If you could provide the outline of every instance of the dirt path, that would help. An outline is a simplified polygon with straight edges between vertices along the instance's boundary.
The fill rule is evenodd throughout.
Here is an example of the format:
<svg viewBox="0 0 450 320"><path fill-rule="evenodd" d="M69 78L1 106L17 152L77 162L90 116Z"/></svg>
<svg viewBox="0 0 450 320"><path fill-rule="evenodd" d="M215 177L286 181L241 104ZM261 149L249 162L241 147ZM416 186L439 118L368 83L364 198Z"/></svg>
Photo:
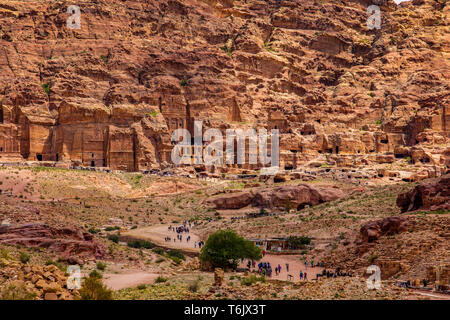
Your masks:
<svg viewBox="0 0 450 320"><path fill-rule="evenodd" d="M300 271L307 274L307 280L311 280L316 278L316 274L322 272L323 268L319 267L315 267L311 268L310 265L306 268L304 262L300 261L300 256L296 255L274 255L266 254L261 260L256 262L256 268L251 270L257 271L257 266L259 262L269 262L272 266L273 271L277 265L281 264L281 273L276 276L275 271L272 272L272 276L266 279L272 279L281 280L285 281L288 280L288 275L292 275L292 281L297 282L301 281L299 277ZM244 263L240 264L240 267L245 268L247 264L247 260L245 260ZM287 272L286 267L286 263L290 264L289 265L289 272Z"/></svg>
<svg viewBox="0 0 450 320"><path fill-rule="evenodd" d="M450 296L448 295L437 293L430 293L424 292L417 290L413 292L415 293L424 296L430 297L432 301L433 300L450 300Z"/></svg>
<svg viewBox="0 0 450 320"><path fill-rule="evenodd" d="M144 272L131 272L133 273L113 274L103 274L103 283L111 289L116 290L127 288L135 287L142 284L152 284L159 275L159 274Z"/></svg>
<svg viewBox="0 0 450 320"><path fill-rule="evenodd" d="M182 241L178 240L176 231L168 230L169 225L156 225L150 227L140 228L128 231L122 234L123 236L127 236L135 238L140 239L148 240L159 246L172 249L179 249L191 252L199 252L198 244L196 248L194 243L199 242L200 238L190 230L190 233L182 232ZM166 241L164 237L169 237L172 239L170 241ZM191 238L189 242L185 241L189 235ZM180 225L171 225L175 228Z"/></svg>

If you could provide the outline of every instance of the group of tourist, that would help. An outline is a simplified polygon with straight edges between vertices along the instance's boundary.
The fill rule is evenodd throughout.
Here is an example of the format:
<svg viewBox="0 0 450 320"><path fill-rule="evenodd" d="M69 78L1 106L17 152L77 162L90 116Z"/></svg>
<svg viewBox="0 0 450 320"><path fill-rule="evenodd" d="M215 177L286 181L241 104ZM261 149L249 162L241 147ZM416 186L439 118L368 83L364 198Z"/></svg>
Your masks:
<svg viewBox="0 0 450 320"><path fill-rule="evenodd" d="M310 263L311 268L316 267L322 267L324 266L323 262L318 262L315 264L314 265L314 260L311 260ZM308 268L308 264L309 265L307 261L305 259L305 268Z"/></svg>
<svg viewBox="0 0 450 320"><path fill-rule="evenodd" d="M258 273L262 274L266 276L271 277L273 270L275 271L275 275L277 276L281 274L282 270L282 268L281 264L278 264L274 269L272 266L269 262L261 262L257 265L258 269ZM300 280L306 280L307 278L307 273L300 270L299 275ZM248 261L247 266L249 270L251 266L252 267L255 268L255 262L253 261ZM287 272L289 272L289 263L285 263L286 271Z"/></svg>
<svg viewBox="0 0 450 320"><path fill-rule="evenodd" d="M200 240L199 242L198 240L198 246L200 250L204 245L204 241ZM197 248L197 241L195 241L194 247Z"/></svg>
<svg viewBox="0 0 450 320"><path fill-rule="evenodd" d="M185 238L187 243L190 243L191 239L191 236L189 235L190 229L192 225L197 225L197 221L192 222L190 221L184 220L181 226L171 226L173 225L168 226L168 231L175 232L177 233L176 238L173 239L174 242L178 241L181 242L183 241L183 233L187 234ZM201 241L194 241L194 248L198 248L197 247L201 249L204 245L204 241L199 240ZM166 242L170 242L172 238L170 236L166 236L165 239Z"/></svg>
<svg viewBox="0 0 450 320"><path fill-rule="evenodd" d="M271 264L268 262L260 262L258 265L258 271L259 273L269 277L271 277L273 270Z"/></svg>
<svg viewBox="0 0 450 320"><path fill-rule="evenodd" d="M184 223L182 226L176 227L169 226L168 229L169 231L176 232L178 234L182 234L184 232L189 233L189 228L191 227L191 223L189 221L189 224Z"/></svg>

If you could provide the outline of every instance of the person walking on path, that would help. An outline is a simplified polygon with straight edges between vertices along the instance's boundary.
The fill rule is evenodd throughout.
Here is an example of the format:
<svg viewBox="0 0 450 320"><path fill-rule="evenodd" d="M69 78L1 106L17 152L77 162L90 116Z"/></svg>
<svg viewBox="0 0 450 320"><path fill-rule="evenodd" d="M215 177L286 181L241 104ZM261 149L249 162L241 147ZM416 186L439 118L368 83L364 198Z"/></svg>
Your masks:
<svg viewBox="0 0 450 320"><path fill-rule="evenodd" d="M286 263L286 271L289 272L289 263Z"/></svg>
<svg viewBox="0 0 450 320"><path fill-rule="evenodd" d="M300 269L299 278L300 276L300 280L303 280L303 273Z"/></svg>

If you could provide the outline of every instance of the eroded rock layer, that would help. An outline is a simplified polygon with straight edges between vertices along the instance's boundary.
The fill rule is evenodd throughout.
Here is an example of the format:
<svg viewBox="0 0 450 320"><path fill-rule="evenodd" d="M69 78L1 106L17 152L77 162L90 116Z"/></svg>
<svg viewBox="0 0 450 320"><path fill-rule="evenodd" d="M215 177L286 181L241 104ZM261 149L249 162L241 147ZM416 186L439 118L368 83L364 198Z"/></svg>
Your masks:
<svg viewBox="0 0 450 320"><path fill-rule="evenodd" d="M69 15L66 10L73 3L66 1L7 1L0 3L0 161L47 160L133 171L170 166L171 134L175 128L186 128L192 132L194 120L203 120L203 129L252 128L280 129L281 133L281 166L290 169L317 159L340 167L392 162L397 158L410 159L410 163L443 167L450 165L448 141L450 129L448 4L435 0L419 0L396 5L391 1L383 1L381 30L369 30L366 24L369 1L259 0L234 0L76 1L81 10L81 29L70 29L65 25Z"/></svg>
<svg viewBox="0 0 450 320"><path fill-rule="evenodd" d="M206 200L206 203L218 209L238 209L246 207L250 205L254 207L276 209L284 209L288 210L293 209L300 210L307 206L315 205L326 202L336 200L343 197L346 194L338 188L324 187L316 187L304 184L298 185L287 185L275 188L271 188L233 193L226 195L220 195Z"/></svg>
<svg viewBox="0 0 450 320"><path fill-rule="evenodd" d="M94 240L92 234L78 230L68 228L60 229L49 226L45 224L28 224L16 227L8 226L0 226L0 243L11 245L19 245L27 247L34 247L45 248L59 254L65 259L70 261L82 259L101 258L106 254L101 244Z"/></svg>

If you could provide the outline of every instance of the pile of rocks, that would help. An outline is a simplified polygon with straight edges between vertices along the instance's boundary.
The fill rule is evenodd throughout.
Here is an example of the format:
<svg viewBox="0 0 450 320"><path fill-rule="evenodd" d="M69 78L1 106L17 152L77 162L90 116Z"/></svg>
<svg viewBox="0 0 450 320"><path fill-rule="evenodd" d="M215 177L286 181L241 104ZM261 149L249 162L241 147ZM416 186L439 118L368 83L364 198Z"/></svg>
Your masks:
<svg viewBox="0 0 450 320"><path fill-rule="evenodd" d="M191 260L183 264L183 266L182 270L185 271L192 271L199 270L201 266L199 259L196 257Z"/></svg>
<svg viewBox="0 0 450 320"><path fill-rule="evenodd" d="M24 264L4 259L0 259L0 282L2 290L0 290L0 299L3 299L3 295L6 295L8 290L23 290L35 299L48 300L73 300L79 293L75 290L69 290L67 287L67 275L54 265L43 266Z"/></svg>

